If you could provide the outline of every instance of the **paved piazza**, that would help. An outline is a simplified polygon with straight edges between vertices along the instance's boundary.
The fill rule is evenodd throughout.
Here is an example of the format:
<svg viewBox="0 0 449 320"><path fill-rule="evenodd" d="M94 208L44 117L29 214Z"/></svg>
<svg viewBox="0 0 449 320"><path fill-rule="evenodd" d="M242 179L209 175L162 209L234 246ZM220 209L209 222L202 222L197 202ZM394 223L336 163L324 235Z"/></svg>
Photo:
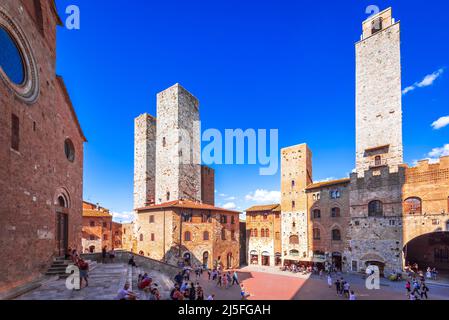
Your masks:
<svg viewBox="0 0 449 320"><path fill-rule="evenodd" d="M89 274L89 286L79 291L66 290L65 280L49 279L39 288L17 298L19 300L114 300L119 289L127 282L132 283L133 290L139 292L140 300L145 300L143 293L137 290L136 278L139 273L148 272L158 284L161 289L161 295L163 299L168 299L172 285L172 281L166 275L149 270L133 269L125 264L98 264ZM327 279L316 276L304 276L280 271L276 268L264 267L246 267L238 271L240 281L251 295L249 300L344 300L335 293L335 287L329 288L327 284ZM355 291L358 300L406 300L404 281L399 283L382 280L380 290L367 290L364 285L364 281L360 275L342 275L351 285L351 290ZM208 280L206 272L198 280L204 289L206 295L215 294L216 300L240 300L240 290L237 285L227 289L217 287L215 282ZM428 283L430 289L429 300L449 300L449 284L445 283L436 284ZM191 280L196 282L196 276L192 275Z"/></svg>

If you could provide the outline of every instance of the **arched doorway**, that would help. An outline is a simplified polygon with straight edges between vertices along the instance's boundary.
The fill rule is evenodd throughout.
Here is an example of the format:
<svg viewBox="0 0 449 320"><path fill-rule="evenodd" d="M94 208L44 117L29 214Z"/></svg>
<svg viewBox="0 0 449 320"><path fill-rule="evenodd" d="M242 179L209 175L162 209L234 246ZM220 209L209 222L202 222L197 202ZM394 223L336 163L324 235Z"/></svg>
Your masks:
<svg viewBox="0 0 449 320"><path fill-rule="evenodd" d="M276 253L275 254L275 266L281 266L282 264L282 254L278 252Z"/></svg>
<svg viewBox="0 0 449 320"><path fill-rule="evenodd" d="M56 240L56 248L57 255L61 257L66 255L68 253L69 239L69 217L68 213L69 205L69 201L68 196L64 193L59 193L55 200L56 222L55 220Z"/></svg>
<svg viewBox="0 0 449 320"><path fill-rule="evenodd" d="M185 252L183 256L184 260L184 264L188 266L192 265L191 264L191 254L188 252L186 252L186 254Z"/></svg>
<svg viewBox="0 0 449 320"><path fill-rule="evenodd" d="M332 264L336 270L342 271L342 254L338 252L333 252L331 257L332 259Z"/></svg>
<svg viewBox="0 0 449 320"><path fill-rule="evenodd" d="M258 265L258 255L257 251L253 250L250 253L250 263L254 265Z"/></svg>
<svg viewBox="0 0 449 320"><path fill-rule="evenodd" d="M95 251L95 246L90 246L89 249L89 253L94 253Z"/></svg>
<svg viewBox="0 0 449 320"><path fill-rule="evenodd" d="M404 254L405 264L413 267L417 265L417 269L425 272L428 267L437 269L440 273L442 272L448 274L449 272L449 231L436 231L436 232L425 234L417 237L408 242L404 248Z"/></svg>
<svg viewBox="0 0 449 320"><path fill-rule="evenodd" d="M208 268L209 254L207 251L203 253L203 266L206 270Z"/></svg>
<svg viewBox="0 0 449 320"><path fill-rule="evenodd" d="M227 261L226 267L227 265L227 269L231 269L233 266L233 257L232 253L228 253L227 256L226 263Z"/></svg>
<svg viewBox="0 0 449 320"><path fill-rule="evenodd" d="M265 266L270 266L270 256L269 252L265 252L267 251L263 252L262 253L262 265Z"/></svg>

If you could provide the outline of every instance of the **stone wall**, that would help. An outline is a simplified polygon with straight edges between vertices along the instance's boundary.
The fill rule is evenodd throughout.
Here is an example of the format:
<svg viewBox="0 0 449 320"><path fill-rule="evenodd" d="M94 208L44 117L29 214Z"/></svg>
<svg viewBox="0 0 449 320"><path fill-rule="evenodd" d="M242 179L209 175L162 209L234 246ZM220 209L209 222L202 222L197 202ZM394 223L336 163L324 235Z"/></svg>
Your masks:
<svg viewBox="0 0 449 320"><path fill-rule="evenodd" d="M157 114L158 122L157 126L156 165L156 203L161 203L173 200L184 199L200 201L201 199L200 133L199 112L198 107L199 101L178 84L176 84L157 95Z"/></svg>
<svg viewBox="0 0 449 320"><path fill-rule="evenodd" d="M134 166L134 209L141 208L151 203L155 203L155 184L156 162L156 119L147 114L143 114L135 119Z"/></svg>
<svg viewBox="0 0 449 320"><path fill-rule="evenodd" d="M349 246L346 255L348 263L348 268L352 269L352 263L357 264L357 268L351 271L359 271L366 268L366 262L371 261L378 261L385 264L385 272L388 273L397 270L402 270L402 253L403 245L402 222L402 187L405 181L405 173L404 168L400 167L398 172L394 173L390 173L388 167L383 167L378 175L376 170L365 171L364 178L358 178L356 173L351 174L350 195L350 212L351 218L348 230ZM368 217L368 204L374 200L380 200L383 205L383 215L380 217Z"/></svg>
<svg viewBox="0 0 449 320"><path fill-rule="evenodd" d="M402 94L401 71L400 34L400 22L392 24L391 10L387 10L381 14L384 20L382 25L383 29L373 35L367 33L366 26L363 39L356 44L356 152L356 168L359 176L363 176L364 172L374 165L375 156L381 156L381 162L390 166L392 172L397 172L399 165L403 163L402 126ZM366 150L382 146L386 148L370 151ZM370 19L376 19L377 15Z"/></svg>
<svg viewBox="0 0 449 320"><path fill-rule="evenodd" d="M114 262L117 263L128 263L131 256L134 256L134 260L136 263L136 265L150 272L151 270L158 271L165 274L170 276L172 278L182 270L179 266L169 264L143 256L137 255L127 251L120 250L116 250ZM101 253L96 253L92 254L82 254L81 257L86 260L95 261L101 264L102 260Z"/></svg>

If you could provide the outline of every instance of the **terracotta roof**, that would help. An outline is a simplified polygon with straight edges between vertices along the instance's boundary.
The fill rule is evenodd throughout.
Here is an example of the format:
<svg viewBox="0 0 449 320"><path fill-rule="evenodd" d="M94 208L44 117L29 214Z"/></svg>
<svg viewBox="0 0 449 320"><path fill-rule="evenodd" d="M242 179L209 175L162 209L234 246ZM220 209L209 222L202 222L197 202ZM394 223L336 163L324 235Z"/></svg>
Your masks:
<svg viewBox="0 0 449 320"><path fill-rule="evenodd" d="M185 208L190 209L209 210L225 212L234 213L240 213L240 212L217 207L210 205L202 203L192 201L188 200L177 200L173 201L160 204L148 206L141 208L136 209L137 212L152 210L156 209L173 208Z"/></svg>
<svg viewBox="0 0 449 320"><path fill-rule="evenodd" d="M277 212L281 212L282 210L281 209L281 205L276 205L278 206L271 211Z"/></svg>
<svg viewBox="0 0 449 320"><path fill-rule="evenodd" d="M343 178L345 179L341 179L328 181L314 183L308 186L307 186L306 190L316 189L319 188L331 186L341 184L345 184L350 182L350 179L348 178Z"/></svg>
<svg viewBox="0 0 449 320"><path fill-rule="evenodd" d="M278 204L272 204L270 205L266 205L254 206L250 208L245 210L245 212L252 212L269 211L281 211L279 210L274 210L281 206Z"/></svg>
<svg viewBox="0 0 449 320"><path fill-rule="evenodd" d="M93 210L85 210L87 209L83 210L83 217L111 217L112 219L112 215L108 213L103 211Z"/></svg>

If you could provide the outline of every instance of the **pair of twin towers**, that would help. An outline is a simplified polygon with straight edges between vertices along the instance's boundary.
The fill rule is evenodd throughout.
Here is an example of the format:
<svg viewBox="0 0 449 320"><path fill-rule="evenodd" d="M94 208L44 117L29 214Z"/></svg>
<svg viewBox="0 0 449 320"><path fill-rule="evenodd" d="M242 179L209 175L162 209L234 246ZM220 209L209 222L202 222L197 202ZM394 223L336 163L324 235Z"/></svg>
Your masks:
<svg viewBox="0 0 449 320"><path fill-rule="evenodd" d="M207 167L201 166L201 153L199 101L178 83L157 95L157 119L148 114L143 114L135 119L134 189L134 210L150 206L177 200L187 200L214 205L214 188L213 184L214 174L213 170ZM202 184L207 185L207 190L202 190Z"/></svg>

